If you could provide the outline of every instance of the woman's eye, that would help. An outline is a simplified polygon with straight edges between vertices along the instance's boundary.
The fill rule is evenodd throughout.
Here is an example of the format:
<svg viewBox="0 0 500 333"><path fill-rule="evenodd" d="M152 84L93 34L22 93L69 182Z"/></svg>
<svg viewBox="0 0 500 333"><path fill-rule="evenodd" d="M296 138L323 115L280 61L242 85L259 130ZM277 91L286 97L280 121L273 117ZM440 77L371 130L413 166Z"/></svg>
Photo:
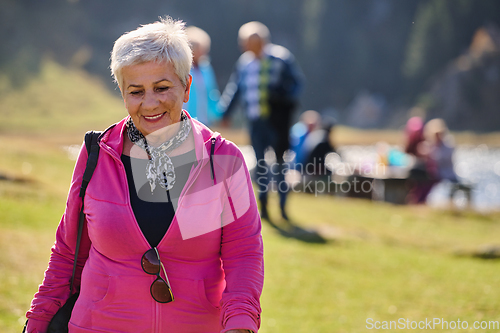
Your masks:
<svg viewBox="0 0 500 333"><path fill-rule="evenodd" d="M162 92L166 91L170 88L168 87L159 87L158 86L157 91Z"/></svg>
<svg viewBox="0 0 500 333"><path fill-rule="evenodd" d="M134 95L138 95L142 92L140 91L132 91L130 92L129 93L129 94Z"/></svg>

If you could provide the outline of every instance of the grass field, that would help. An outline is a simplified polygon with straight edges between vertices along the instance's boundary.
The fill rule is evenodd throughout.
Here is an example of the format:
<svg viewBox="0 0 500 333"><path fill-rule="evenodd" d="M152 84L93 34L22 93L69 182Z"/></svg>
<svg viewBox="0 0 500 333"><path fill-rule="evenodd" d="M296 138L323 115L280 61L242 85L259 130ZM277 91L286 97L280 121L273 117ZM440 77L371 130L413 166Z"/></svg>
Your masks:
<svg viewBox="0 0 500 333"><path fill-rule="evenodd" d="M367 201L326 196L320 197L304 194L292 194L289 203L293 223L305 229L314 230L326 239L326 243L309 243L293 237L285 237L275 228L264 222L266 278L262 301L262 332L364 332L367 318L383 321L404 318L417 321L427 318L443 318L450 321L467 320L472 324L475 320L500 320L499 307L500 261L484 260L455 254L471 251L484 244L497 244L500 231L499 215L482 215L472 212L444 211L420 207L395 206ZM50 144L21 144L0 137L0 147L6 158L0 165L0 170L14 179L0 181L0 270L0 332L18 332L25 312L33 295L42 279L56 227L64 208L64 202L73 163L62 148L56 149ZM278 216L276 197L272 196L272 216ZM21 172L23 163L30 163L32 170L28 175ZM278 227L286 231L290 226L275 218ZM13 145L27 147L21 151L7 148Z"/></svg>
<svg viewBox="0 0 500 333"><path fill-rule="evenodd" d="M275 218L275 228L268 223L262 224L265 247L265 283L262 298L262 332L367 332L367 318L377 321L397 321L401 318L416 322L439 318L449 322L467 321L469 329L442 329L438 325L435 331L452 332L499 332L500 329L472 329L474 321L500 321L500 260L484 260L468 255L483 245L500 245L500 214L484 215L469 211L436 210L425 207L398 206L361 200L293 193L290 197L289 211L293 224L305 230L318 233L325 242L309 242L291 232L291 226ZM63 147L80 142L87 129L100 129L125 115L119 100L99 88L99 84L76 73L65 71L50 62L41 74L49 94L68 88L67 95L86 96L72 91L77 81L79 88L91 90L92 112L83 104L66 116L59 115L73 105L69 96L56 114L44 115L35 110L32 117L25 122L13 118L30 117L15 112L16 107L10 95L26 96L27 92L38 93L36 86L25 86L25 91L8 93L0 89L0 112L5 120L0 127L0 177L0 204L0 333L20 332L31 299L43 277L56 227L63 212L73 164ZM271 196L271 217L278 216L276 196ZM55 85L64 78L71 88ZM36 105L52 105L51 100L41 100ZM394 329L381 331L401 332L405 330Z"/></svg>

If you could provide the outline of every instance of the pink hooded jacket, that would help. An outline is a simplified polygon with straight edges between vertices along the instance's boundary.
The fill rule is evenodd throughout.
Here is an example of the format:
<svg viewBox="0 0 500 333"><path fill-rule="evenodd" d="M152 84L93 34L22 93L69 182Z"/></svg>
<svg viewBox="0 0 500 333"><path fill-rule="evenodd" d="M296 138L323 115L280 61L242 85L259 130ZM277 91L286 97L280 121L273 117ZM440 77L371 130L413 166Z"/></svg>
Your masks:
<svg viewBox="0 0 500 333"><path fill-rule="evenodd" d="M225 332L231 329L250 329L256 333L260 325L260 297L263 285L263 246L261 234L261 224L249 175L241 153L235 145L188 116L192 124L197 160L182 191L173 221L157 248L168 277L175 300L165 304L155 302L150 293L150 286L157 276L145 274L141 266L141 257L150 247L135 219L130 203L128 185L125 170L120 158L122 153L126 118L109 129L101 136L99 161L85 194L84 209L86 220L80 250L75 284L80 290L80 295L75 305L69 325L69 332L153 332L196 333ZM65 211L57 230L55 242L43 283L35 295L28 313L28 332L46 332L49 321L69 296L69 282L72 270L81 200L79 193L88 153L83 145L75 167Z"/></svg>

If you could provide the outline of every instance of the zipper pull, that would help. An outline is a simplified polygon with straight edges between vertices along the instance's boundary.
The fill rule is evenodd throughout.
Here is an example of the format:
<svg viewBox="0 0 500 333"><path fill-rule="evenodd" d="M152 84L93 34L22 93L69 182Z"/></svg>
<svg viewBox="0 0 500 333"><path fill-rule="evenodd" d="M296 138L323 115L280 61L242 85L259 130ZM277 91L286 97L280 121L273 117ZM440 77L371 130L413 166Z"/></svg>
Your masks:
<svg viewBox="0 0 500 333"><path fill-rule="evenodd" d="M211 176L211 177L214 182L214 186L215 184L215 178L213 162L213 158L215 146L216 138L211 138L211 143L210 158Z"/></svg>

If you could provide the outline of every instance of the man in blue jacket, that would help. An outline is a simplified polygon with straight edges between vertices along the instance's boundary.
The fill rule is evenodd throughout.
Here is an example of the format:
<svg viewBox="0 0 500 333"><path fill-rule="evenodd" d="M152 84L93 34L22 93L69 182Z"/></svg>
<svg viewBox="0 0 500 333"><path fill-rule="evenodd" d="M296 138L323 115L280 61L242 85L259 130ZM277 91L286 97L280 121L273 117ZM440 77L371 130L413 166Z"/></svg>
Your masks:
<svg viewBox="0 0 500 333"><path fill-rule="evenodd" d="M289 146L289 132L291 116L297 104L302 84L302 74L293 56L286 48L270 43L270 34L268 29L263 23L253 21L245 24L240 28L238 36L239 43L244 53L240 57L221 97L219 105L223 115L223 124L227 124L229 116L233 110L237 100L241 100L244 105L249 125L249 132L252 145L255 151L257 162L256 172L259 189L259 196L262 218L269 218L267 210L268 191L270 186L270 167L277 176L277 188L280 195L280 206L282 217L288 219L285 209L286 197L289 188L284 179L284 167L283 154ZM268 166L264 160L264 152L268 147L272 147L276 154L277 166Z"/></svg>

